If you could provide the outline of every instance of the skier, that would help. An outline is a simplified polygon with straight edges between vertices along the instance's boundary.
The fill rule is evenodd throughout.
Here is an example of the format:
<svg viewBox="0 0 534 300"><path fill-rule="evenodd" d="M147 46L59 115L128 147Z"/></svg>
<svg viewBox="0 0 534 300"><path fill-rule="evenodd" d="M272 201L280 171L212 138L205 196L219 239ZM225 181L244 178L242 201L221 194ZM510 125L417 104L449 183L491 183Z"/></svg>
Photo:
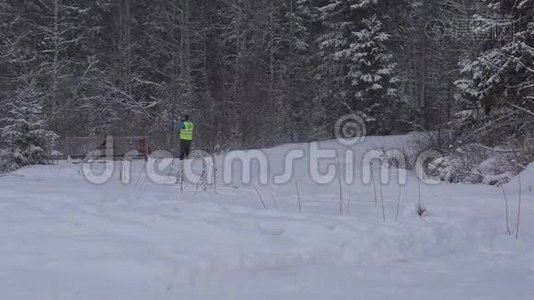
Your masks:
<svg viewBox="0 0 534 300"><path fill-rule="evenodd" d="M189 115L185 115L178 124L177 128L179 132L180 144L180 160L184 161L183 160L188 158L190 154L193 137L194 124L191 121Z"/></svg>

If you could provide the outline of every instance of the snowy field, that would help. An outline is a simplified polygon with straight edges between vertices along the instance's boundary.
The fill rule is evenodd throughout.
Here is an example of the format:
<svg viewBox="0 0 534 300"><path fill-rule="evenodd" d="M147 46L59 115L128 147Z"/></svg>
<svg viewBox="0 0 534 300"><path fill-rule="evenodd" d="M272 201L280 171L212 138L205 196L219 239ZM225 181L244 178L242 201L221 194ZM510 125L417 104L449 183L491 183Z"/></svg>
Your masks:
<svg viewBox="0 0 534 300"><path fill-rule="evenodd" d="M197 191L195 186L187 185L182 195L176 185L158 185L149 181L141 170L144 162L136 162L132 183L128 185L121 183L118 174L105 185L92 185L81 175L79 165L63 162L58 165L25 168L0 179L0 299L12 300L71 299L103 300L126 299L315 299L499 299L534 300L534 168L530 167L521 176L523 201L519 241L506 234L505 207L501 188L480 185L421 184L420 195L427 212L422 219L416 213L419 192L416 178L410 174L402 193L397 221L399 186L395 180L383 187L385 223L381 203L375 204L373 185L359 183L343 187L345 202L340 216L339 185L337 181L324 185L315 184L310 178L306 159L295 165L303 211L299 214L295 182L279 186L257 186L268 209L263 207L252 186L235 183L218 186L218 193ZM368 148L403 146L406 137L370 138L354 148L361 158ZM308 149L308 145L288 145L266 150L273 172L279 172L285 152L296 148ZM511 228L515 226L520 185L516 179L505 186L509 204ZM361 159L355 159L356 170L360 170ZM322 146L335 146L331 141Z"/></svg>

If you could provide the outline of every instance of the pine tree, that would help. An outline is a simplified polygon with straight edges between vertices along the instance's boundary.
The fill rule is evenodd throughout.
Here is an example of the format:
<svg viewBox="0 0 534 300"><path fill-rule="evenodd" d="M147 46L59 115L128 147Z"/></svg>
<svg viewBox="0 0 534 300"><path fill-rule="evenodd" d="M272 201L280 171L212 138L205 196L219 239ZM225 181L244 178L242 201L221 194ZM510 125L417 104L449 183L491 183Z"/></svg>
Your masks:
<svg viewBox="0 0 534 300"><path fill-rule="evenodd" d="M399 81L394 74L395 63L388 46L390 35L385 32L381 20L381 10L376 1L358 0L331 0L329 4L321 8L326 29L326 33L319 38L320 47L322 51L320 54L324 59L319 71L321 81L327 81L329 95L325 95L329 102L334 98L335 103L328 103L334 108L334 114L359 111L367 115L371 133L387 133L391 128L390 119L391 111L397 97L397 85Z"/></svg>
<svg viewBox="0 0 534 300"><path fill-rule="evenodd" d="M473 60L467 60L463 62L463 71L464 78L456 83L462 92L464 99L469 101L472 108L483 108L487 115L496 108L501 108L508 105L524 106L529 108L533 108L534 78L534 0L512 1L506 1L486 0L487 5L499 19L490 19L478 30L494 33L505 27L513 30L513 36L503 36L504 40L496 36L492 36L484 45L485 51Z"/></svg>
<svg viewBox="0 0 534 300"><path fill-rule="evenodd" d="M504 143L521 143L534 131L531 122L525 122L525 117L530 118L534 109L534 0L510 1L483 0L492 16L481 18L483 22L476 31L488 37L482 45L483 51L473 58L467 58L461 63L463 79L457 80L456 84L460 91L459 103L464 110L458 122L460 130L458 135L464 135L462 142L467 143L474 140L491 145L500 145ZM496 35L500 33L509 33L504 35Z"/></svg>
<svg viewBox="0 0 534 300"><path fill-rule="evenodd" d="M34 74L30 75L25 75L21 77L19 86L15 93L13 101L7 102L7 117L0 119L2 126L0 133L2 139L8 147L3 153L3 159L10 161L18 167L22 166L38 164L46 164L51 159L54 154L54 150L58 139L58 135L51 131L47 130L47 124L43 111L43 100L44 96L39 89Z"/></svg>
<svg viewBox="0 0 534 300"><path fill-rule="evenodd" d="M393 56L389 51L386 44L389 40L390 36L382 31L382 23L375 14L371 18L361 20L365 27L361 30L354 33L356 39L351 44L350 59L352 63L348 76L351 80L352 86L356 88L355 99L363 107L363 112L375 119L377 128L373 131L380 133L386 133L392 129L391 118L391 104L396 100L398 79L394 74L395 65L393 61Z"/></svg>

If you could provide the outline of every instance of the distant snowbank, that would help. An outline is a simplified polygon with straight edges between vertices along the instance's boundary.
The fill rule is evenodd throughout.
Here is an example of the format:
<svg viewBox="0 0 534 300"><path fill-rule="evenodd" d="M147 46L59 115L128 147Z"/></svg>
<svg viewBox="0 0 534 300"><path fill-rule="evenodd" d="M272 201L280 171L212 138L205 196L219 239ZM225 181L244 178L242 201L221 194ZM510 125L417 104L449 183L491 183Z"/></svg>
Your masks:
<svg viewBox="0 0 534 300"><path fill-rule="evenodd" d="M524 193L534 193L534 163L530 164L529 164L525 170L521 172L518 176L513 177L512 180L505 186L508 188L517 190L519 187L520 182L521 184L523 194Z"/></svg>

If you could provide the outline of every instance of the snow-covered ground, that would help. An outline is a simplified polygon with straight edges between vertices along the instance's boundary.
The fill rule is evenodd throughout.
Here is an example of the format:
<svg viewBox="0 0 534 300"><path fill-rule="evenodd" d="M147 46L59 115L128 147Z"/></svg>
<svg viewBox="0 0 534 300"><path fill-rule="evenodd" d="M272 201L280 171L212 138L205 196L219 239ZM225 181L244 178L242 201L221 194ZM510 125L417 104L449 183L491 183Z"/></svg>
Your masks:
<svg viewBox="0 0 534 300"><path fill-rule="evenodd" d="M501 188L481 185L420 185L420 195L427 212L421 220L416 212L419 191L416 178L410 174L402 193L399 217L396 221L399 186L395 180L383 187L386 223L380 203L375 205L373 185L360 183L343 187L345 200L342 217L340 213L338 181L323 185L315 184L308 174L308 161L304 159L295 163L303 212L298 212L295 182L279 186L257 185L269 209L264 209L252 186L234 183L218 187L218 193L197 191L190 184L182 195L176 185L158 185L149 181L141 170L143 162L136 162L132 183L124 186L117 176L104 185L93 185L85 180L78 165L63 162L59 165L25 168L0 179L0 299L100 299L399 299L534 299L534 168L530 167L521 176L523 201L519 241L506 235L505 208ZM404 146L406 137L385 138L369 138L354 148L360 158L370 148ZM266 150L273 171L280 171L284 154L293 149L307 149L309 145L287 145ZM514 229L520 184L515 180L505 186L509 202L510 226ZM356 158L356 179L359 175L361 160ZM342 147L328 141L323 147Z"/></svg>

